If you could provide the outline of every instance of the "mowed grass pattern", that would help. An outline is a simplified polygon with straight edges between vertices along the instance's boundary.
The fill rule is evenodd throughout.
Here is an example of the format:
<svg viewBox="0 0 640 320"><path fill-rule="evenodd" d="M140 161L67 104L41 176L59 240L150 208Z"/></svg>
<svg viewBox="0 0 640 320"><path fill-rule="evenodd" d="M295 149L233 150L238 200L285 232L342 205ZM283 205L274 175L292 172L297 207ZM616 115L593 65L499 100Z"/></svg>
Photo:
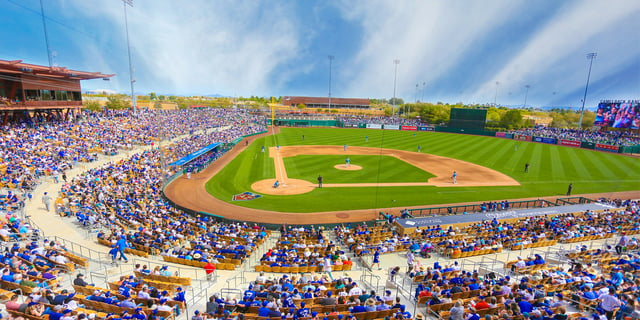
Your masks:
<svg viewBox="0 0 640 320"><path fill-rule="evenodd" d="M293 157L288 157L283 159L287 172L289 178L306 180L316 184L319 173L323 176L324 183L373 183L396 182L425 182L434 175L429 173L395 157L385 156L348 155L348 151L345 156L339 155L300 155ZM344 164L347 157L351 160L351 164L361 166L362 170L355 170L351 171L334 168L335 165Z"/></svg>
<svg viewBox="0 0 640 320"><path fill-rule="evenodd" d="M230 201L233 194L249 191L251 183L265 178L275 178L273 160L260 152L260 146L293 145L336 145L361 146L416 151L419 145L423 152L463 160L485 166L509 175L520 182L522 186L502 187L398 187L328 188L318 189L306 194L293 196L265 196L258 200L233 203L244 206L278 211L305 212L360 209L368 208L397 207L476 201L483 201L559 195L565 194L569 183L574 183L573 194L590 193L604 193L640 189L640 159L591 150L487 137L430 132L413 132L365 129L283 128L280 134L258 139L207 184L209 192L223 200ZM524 164L530 163L529 173L524 173ZM344 163L343 159L333 164ZM458 176L461 182L465 176Z"/></svg>

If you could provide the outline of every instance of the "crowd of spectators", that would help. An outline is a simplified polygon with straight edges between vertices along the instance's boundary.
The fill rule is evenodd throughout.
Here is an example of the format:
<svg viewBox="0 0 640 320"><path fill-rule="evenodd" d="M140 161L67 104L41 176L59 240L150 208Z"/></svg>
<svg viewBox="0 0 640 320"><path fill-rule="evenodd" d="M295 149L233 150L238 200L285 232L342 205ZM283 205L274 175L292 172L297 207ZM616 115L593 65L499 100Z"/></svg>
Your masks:
<svg viewBox="0 0 640 320"><path fill-rule="evenodd" d="M192 217L170 205L161 195L163 178L175 173L178 168L170 166L163 167L160 149L163 153L164 162L169 163L214 142L228 143L245 135L259 132L265 129L252 115L233 110L231 115L225 119L231 123L222 122L220 128L205 134L195 134L163 148L156 148L132 155L130 158L89 170L76 177L68 183L63 184L61 191L62 198L57 202L58 211L66 215L75 215L85 226L99 224L112 227L109 233L99 233L100 238L113 241L114 245L123 238L134 247L141 246L154 253L160 253L171 256L203 261L223 258L228 255L235 259L244 259L255 245L254 241L264 237L263 230L240 224L217 224L207 217ZM190 246L175 248L179 244ZM126 233L125 229L133 230Z"/></svg>
<svg viewBox="0 0 640 320"><path fill-rule="evenodd" d="M547 127L539 127L537 128L529 128L511 131L511 133L533 136L560 139L567 140L582 141L619 146L629 146L640 145L640 137L631 131L598 131L574 129L567 129Z"/></svg>
<svg viewBox="0 0 640 320"><path fill-rule="evenodd" d="M261 258L261 263L273 267L295 267L318 266L324 270L331 271L333 265L352 265L352 261L347 257L346 252L339 247L332 240L327 240L323 232L323 228L316 229L312 227L304 227L282 226L280 238L275 246L267 251Z"/></svg>
<svg viewBox="0 0 640 320"><path fill-rule="evenodd" d="M60 175L78 163L95 161L99 154L114 155L123 150L127 150L139 145L152 145L160 139L171 138L201 130L213 129L228 126L231 130L219 131L213 138L226 142L235 139L242 131L255 132L264 129L264 117L252 115L246 110L236 109L208 108L202 109L164 111L160 110L140 110L135 113L128 111L81 112L71 121L52 121L34 124L30 123L15 124L4 126L0 138L0 187L19 188L28 191L33 189L43 176L52 176L57 182ZM200 136L196 136L191 144L183 144L183 148L188 149L198 145Z"/></svg>
<svg viewBox="0 0 640 320"><path fill-rule="evenodd" d="M388 319L411 319L412 315L407 311L406 306L400 303L400 298L393 296L391 290L385 290L384 294L378 294L374 291L365 291L348 274L333 280L315 274L283 275L279 277L267 276L260 273L244 292L240 300L233 297L223 297L217 293L211 296L204 312L206 316L221 319L243 319L248 316L256 317L266 317L288 319L309 319L320 320L329 318L342 319L357 319L366 312L383 311L388 311ZM195 311L196 316L200 315L201 311Z"/></svg>

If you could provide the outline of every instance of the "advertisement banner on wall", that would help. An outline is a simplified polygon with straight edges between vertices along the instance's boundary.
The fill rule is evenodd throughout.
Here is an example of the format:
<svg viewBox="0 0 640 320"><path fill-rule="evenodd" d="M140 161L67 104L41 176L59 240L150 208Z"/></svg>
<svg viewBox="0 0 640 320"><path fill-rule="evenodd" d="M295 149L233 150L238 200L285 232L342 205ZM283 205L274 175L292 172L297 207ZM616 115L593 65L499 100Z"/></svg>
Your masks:
<svg viewBox="0 0 640 320"><path fill-rule="evenodd" d="M382 125L380 124L366 124L366 128L371 129L382 129Z"/></svg>
<svg viewBox="0 0 640 320"><path fill-rule="evenodd" d="M601 151L613 152L617 153L619 148L618 146L607 145L605 144L595 144L595 149Z"/></svg>
<svg viewBox="0 0 640 320"><path fill-rule="evenodd" d="M506 138L504 137L506 137L506 133L504 132L496 132L496 137Z"/></svg>
<svg viewBox="0 0 640 320"><path fill-rule="evenodd" d="M417 131L417 126L401 126L401 130L406 131Z"/></svg>
<svg viewBox="0 0 640 320"><path fill-rule="evenodd" d="M400 125L385 125L384 124L383 129L388 130L400 130Z"/></svg>
<svg viewBox="0 0 640 320"><path fill-rule="evenodd" d="M513 138L515 140L528 141L532 141L532 136L525 135L519 134L515 134Z"/></svg>
<svg viewBox="0 0 640 320"><path fill-rule="evenodd" d="M514 138L514 134L512 133L506 133L505 136L505 138L509 139L513 139Z"/></svg>
<svg viewBox="0 0 640 320"><path fill-rule="evenodd" d="M418 130L421 131L435 131L435 127L418 127Z"/></svg>
<svg viewBox="0 0 640 320"><path fill-rule="evenodd" d="M581 146L581 142L579 141L571 140L567 140L561 139L563 140L560 140L559 144L564 146L579 147Z"/></svg>
<svg viewBox="0 0 640 320"><path fill-rule="evenodd" d="M581 148L591 149L595 149L595 143L593 142L582 141L580 145Z"/></svg>
<svg viewBox="0 0 640 320"><path fill-rule="evenodd" d="M552 144L556 144L556 140L555 138L537 137L533 137L532 141L542 143Z"/></svg>

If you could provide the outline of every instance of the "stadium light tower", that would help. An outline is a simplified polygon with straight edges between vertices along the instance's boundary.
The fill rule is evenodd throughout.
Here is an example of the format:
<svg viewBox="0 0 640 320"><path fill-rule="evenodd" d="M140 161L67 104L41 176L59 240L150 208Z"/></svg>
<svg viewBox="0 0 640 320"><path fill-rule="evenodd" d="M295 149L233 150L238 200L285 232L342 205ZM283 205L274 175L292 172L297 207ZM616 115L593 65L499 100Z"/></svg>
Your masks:
<svg viewBox="0 0 640 320"><path fill-rule="evenodd" d="M497 81L495 82L496 86L494 99L494 103L493 106L496 107L497 103L497 95L498 91L499 81Z"/></svg>
<svg viewBox="0 0 640 320"><path fill-rule="evenodd" d="M588 53L586 56L590 61L589 65L588 74L585 90L583 99L582 100L582 106L579 121L579 129L581 129L584 112L584 111L589 83L592 64L593 60L596 58L597 54L596 52L591 52L593 53Z"/></svg>
<svg viewBox="0 0 640 320"><path fill-rule="evenodd" d="M132 65L129 34L128 29L127 6L133 7L133 0L122 0L124 9L125 26L127 42L128 57L130 77L131 92L131 96L132 106L134 113L137 111L137 106L136 99L134 91L134 82L135 82L133 74L134 73Z"/></svg>
<svg viewBox="0 0 640 320"><path fill-rule="evenodd" d="M400 62L400 60L396 59L392 61L393 62L395 66L394 79L393 99L393 101L392 118L394 114L396 106L396 87L397 73L397 69L398 65Z"/></svg>
<svg viewBox="0 0 640 320"><path fill-rule="evenodd" d="M530 86L531 85L525 85L526 90L524 102L523 108L526 108L526 105L528 93Z"/></svg>
<svg viewBox="0 0 640 320"><path fill-rule="evenodd" d="M328 96L329 100L329 104L328 108L330 114L331 112L331 91L332 73L332 61L333 61L335 57L333 55L329 55L328 57L329 61L330 73L329 74L329 94Z"/></svg>
<svg viewBox="0 0 640 320"><path fill-rule="evenodd" d="M424 102L424 97L426 85L426 82L423 82L422 86L423 86L422 92L422 96L421 101Z"/></svg>
<svg viewBox="0 0 640 320"><path fill-rule="evenodd" d="M43 1L41 0L40 0L41 14L44 31L45 41L49 66L51 68L53 67L51 50L50 49L48 34L47 29L45 16L44 11Z"/></svg>

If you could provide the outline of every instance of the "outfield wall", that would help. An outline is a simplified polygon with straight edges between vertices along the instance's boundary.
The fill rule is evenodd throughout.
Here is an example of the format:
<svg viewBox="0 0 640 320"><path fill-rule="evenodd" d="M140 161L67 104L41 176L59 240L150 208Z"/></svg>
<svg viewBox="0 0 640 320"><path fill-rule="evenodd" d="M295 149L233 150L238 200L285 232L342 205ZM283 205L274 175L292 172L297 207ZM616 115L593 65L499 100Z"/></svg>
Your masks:
<svg viewBox="0 0 640 320"><path fill-rule="evenodd" d="M360 123L356 125L352 125L352 127L373 129L411 131L431 131L449 133L467 134L472 135L495 137L524 141L549 144L555 144L564 146L582 148L614 153L640 153L640 145L632 146L617 146L584 141L560 139L519 134L515 134L507 132L497 132L478 129L469 129L438 126L416 126L390 125L371 123Z"/></svg>

